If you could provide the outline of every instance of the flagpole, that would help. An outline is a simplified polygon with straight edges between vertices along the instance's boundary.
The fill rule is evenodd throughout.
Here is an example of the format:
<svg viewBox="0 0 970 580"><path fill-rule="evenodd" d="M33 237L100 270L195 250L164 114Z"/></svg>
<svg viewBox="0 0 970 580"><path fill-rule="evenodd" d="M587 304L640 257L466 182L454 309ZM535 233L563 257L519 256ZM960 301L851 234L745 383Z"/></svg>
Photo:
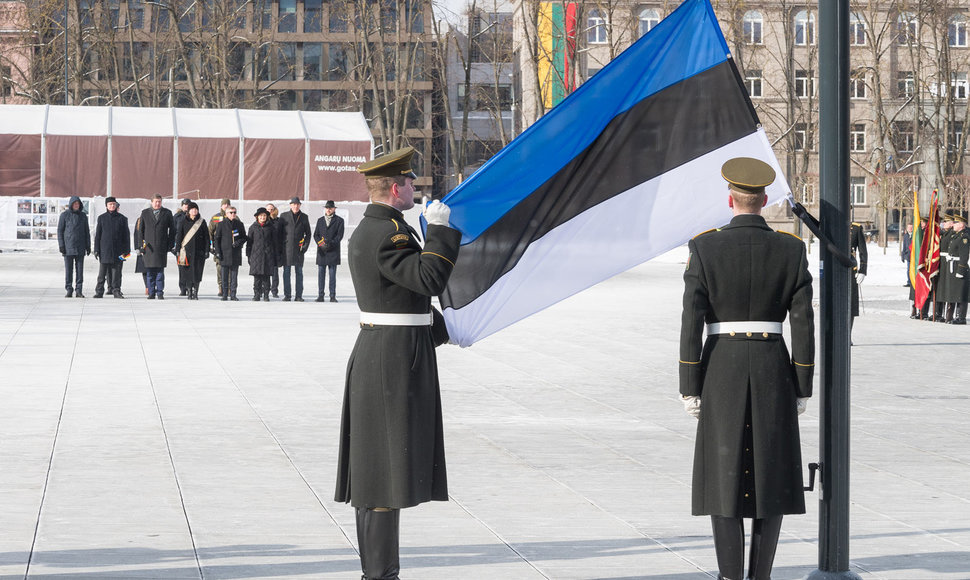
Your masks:
<svg viewBox="0 0 970 580"><path fill-rule="evenodd" d="M860 577L849 569L849 472L850 282L851 270L834 259L831 251L824 244L820 249L820 411L820 472L818 569L809 574L808 580L856 580ZM823 231L841 252L849 252L849 156L848 152L849 0L819 0L819 36L820 186L820 223Z"/></svg>

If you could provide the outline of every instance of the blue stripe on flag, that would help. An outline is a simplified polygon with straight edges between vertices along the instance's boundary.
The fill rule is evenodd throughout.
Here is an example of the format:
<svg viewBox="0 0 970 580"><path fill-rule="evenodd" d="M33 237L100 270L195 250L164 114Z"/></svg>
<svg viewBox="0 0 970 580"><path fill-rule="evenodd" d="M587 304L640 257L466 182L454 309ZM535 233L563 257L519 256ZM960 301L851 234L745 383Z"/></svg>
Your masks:
<svg viewBox="0 0 970 580"><path fill-rule="evenodd" d="M473 241L509 210L553 176L595 140L615 116L624 112L643 99L669 86L727 60L728 48L708 0L687 0L675 11L578 89L573 94L544 116L443 199L451 208L451 225L463 233L463 245Z"/></svg>

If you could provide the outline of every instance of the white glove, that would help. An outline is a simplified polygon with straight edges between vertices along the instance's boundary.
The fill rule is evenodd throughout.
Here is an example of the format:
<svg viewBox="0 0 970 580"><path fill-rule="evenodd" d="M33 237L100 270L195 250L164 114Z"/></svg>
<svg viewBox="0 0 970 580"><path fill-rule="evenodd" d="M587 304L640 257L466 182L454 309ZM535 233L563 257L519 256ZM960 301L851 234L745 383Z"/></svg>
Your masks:
<svg viewBox="0 0 970 580"><path fill-rule="evenodd" d="M796 404L797 414L799 415L803 414L806 410L809 399L807 396L803 398L796 398Z"/></svg>
<svg viewBox="0 0 970 580"><path fill-rule="evenodd" d="M424 215L429 225L435 225L448 226L450 217L450 208L445 204L437 200L435 200L425 207Z"/></svg>
<svg viewBox="0 0 970 580"><path fill-rule="evenodd" d="M696 419L699 419L701 404L701 398L698 396L680 396L684 405L685 410L688 414Z"/></svg>
<svg viewBox="0 0 970 580"><path fill-rule="evenodd" d="M962 279L964 276L963 274L959 273L954 273L955 277L958 278Z"/></svg>
<svg viewBox="0 0 970 580"><path fill-rule="evenodd" d="M856 279L857 284L861 285L865 279L866 275L861 273L856 273L855 277Z"/></svg>

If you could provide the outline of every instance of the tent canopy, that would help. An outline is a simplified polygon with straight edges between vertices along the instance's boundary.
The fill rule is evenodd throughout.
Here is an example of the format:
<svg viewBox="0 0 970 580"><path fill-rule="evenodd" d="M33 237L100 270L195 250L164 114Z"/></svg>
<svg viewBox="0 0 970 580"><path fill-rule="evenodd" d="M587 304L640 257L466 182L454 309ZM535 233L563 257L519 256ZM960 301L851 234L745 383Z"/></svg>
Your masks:
<svg viewBox="0 0 970 580"><path fill-rule="evenodd" d="M364 179L353 169L360 163L372 158L373 138L361 113L110 107L78 107L43 105L0 105L0 177L8 176L7 186L0 185L0 195L63 197L72 195L144 198L157 193L170 198L192 191L191 198L276 199L297 196L307 200L367 201Z"/></svg>

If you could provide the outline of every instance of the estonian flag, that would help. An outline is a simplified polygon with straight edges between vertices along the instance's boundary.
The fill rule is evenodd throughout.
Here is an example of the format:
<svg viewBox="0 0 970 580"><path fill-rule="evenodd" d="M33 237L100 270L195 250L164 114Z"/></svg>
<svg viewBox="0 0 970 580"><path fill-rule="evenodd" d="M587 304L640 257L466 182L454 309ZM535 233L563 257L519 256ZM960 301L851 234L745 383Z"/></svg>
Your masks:
<svg viewBox="0 0 970 580"><path fill-rule="evenodd" d="M709 0L688 0L490 160L442 200L451 207L451 225L464 234L458 260L441 301L451 340L464 347L571 295L682 244L700 232L730 222L727 185L720 175L721 163L736 156L756 157L772 164L780 178L768 189L769 204L783 199L789 190L732 59Z"/></svg>

